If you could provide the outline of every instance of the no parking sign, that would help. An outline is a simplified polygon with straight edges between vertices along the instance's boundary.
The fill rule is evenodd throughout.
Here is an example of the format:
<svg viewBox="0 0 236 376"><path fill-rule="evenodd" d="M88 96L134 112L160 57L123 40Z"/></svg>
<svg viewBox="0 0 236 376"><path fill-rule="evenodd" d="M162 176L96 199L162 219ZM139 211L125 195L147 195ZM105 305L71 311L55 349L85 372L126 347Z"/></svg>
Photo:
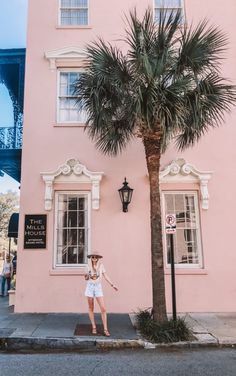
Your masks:
<svg viewBox="0 0 236 376"><path fill-rule="evenodd" d="M167 214L166 217L166 225L165 223L166 234L172 234L176 233L176 215L174 214Z"/></svg>

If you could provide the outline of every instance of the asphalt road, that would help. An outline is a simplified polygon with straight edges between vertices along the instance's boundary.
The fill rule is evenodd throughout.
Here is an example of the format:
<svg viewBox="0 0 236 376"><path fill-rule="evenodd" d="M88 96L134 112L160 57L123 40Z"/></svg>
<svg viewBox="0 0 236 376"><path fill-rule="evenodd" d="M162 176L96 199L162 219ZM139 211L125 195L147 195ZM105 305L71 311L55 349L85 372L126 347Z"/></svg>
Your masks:
<svg viewBox="0 0 236 376"><path fill-rule="evenodd" d="M56 376L82 376L87 375L98 376L137 376L142 375L153 376L199 376L236 376L236 349L200 349L198 350L135 350L116 351L105 353L100 353L66 354L62 353L56 354L0 354L0 376L7 376L12 375L17 376L47 376L51 375Z"/></svg>

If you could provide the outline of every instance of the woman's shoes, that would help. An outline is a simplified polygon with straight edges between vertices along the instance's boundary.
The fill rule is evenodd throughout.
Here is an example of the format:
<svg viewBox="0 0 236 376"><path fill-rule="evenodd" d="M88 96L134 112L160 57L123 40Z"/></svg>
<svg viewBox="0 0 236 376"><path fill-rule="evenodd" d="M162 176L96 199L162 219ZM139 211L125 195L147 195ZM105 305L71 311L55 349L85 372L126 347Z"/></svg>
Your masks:
<svg viewBox="0 0 236 376"><path fill-rule="evenodd" d="M92 327L92 335L96 335L97 334L97 330L96 327ZM110 334L108 330L104 330L104 336L109 337L110 337Z"/></svg>
<svg viewBox="0 0 236 376"><path fill-rule="evenodd" d="M110 337L110 334L108 330L104 330L104 336L109 337Z"/></svg>

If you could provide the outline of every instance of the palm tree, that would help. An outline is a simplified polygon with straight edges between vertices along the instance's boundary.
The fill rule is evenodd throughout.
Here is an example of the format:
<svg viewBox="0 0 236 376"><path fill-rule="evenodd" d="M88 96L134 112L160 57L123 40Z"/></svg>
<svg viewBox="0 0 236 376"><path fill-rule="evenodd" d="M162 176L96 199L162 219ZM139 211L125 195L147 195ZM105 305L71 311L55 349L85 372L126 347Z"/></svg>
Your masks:
<svg viewBox="0 0 236 376"><path fill-rule="evenodd" d="M144 146L150 185L151 252L153 297L153 320L166 321L166 312L162 234L159 183L160 159L169 142L174 141L180 151L192 145L212 127L218 126L223 120L224 113L229 112L236 99L235 86L228 84L221 76L219 71L222 54L225 50L227 39L217 27L209 26L207 21L200 22L197 26L181 27L181 12L166 14L165 9L161 11L159 23L155 23L151 10L147 10L142 20L137 19L136 10L130 13L125 39L129 48L126 56L117 48L100 39L88 47L88 67L74 87L78 98L78 106L82 106L88 113L87 128L89 136L96 141L96 145L104 154L115 155L121 152L134 137L140 137Z"/></svg>

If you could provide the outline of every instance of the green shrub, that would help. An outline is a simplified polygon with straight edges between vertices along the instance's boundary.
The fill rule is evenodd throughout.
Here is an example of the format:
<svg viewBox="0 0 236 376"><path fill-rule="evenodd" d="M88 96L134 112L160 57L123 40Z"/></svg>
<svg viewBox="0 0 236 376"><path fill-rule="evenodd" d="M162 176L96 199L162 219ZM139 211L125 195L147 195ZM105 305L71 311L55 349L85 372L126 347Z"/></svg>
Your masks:
<svg viewBox="0 0 236 376"><path fill-rule="evenodd" d="M152 313L150 310L141 310L137 313L136 320L137 326L142 336L152 342L161 343L166 343L192 340L194 337L184 318L180 318L178 317L176 321L172 319L160 323L153 320Z"/></svg>

